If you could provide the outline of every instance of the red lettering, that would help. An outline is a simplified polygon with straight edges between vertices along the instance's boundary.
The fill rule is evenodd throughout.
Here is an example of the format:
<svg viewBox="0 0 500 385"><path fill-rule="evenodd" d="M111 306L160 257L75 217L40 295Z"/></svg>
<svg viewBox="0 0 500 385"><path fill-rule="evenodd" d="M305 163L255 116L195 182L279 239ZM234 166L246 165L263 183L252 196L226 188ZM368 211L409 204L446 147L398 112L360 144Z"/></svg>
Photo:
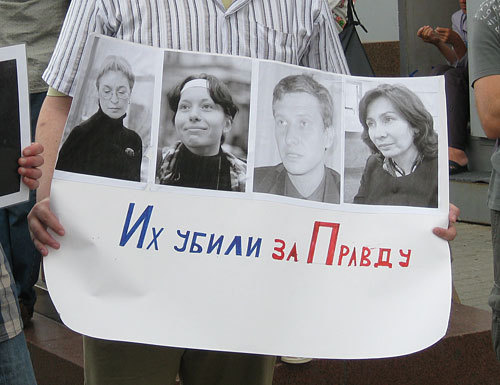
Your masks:
<svg viewBox="0 0 500 385"><path fill-rule="evenodd" d="M274 242L281 245L279 246L281 247L276 246L274 247L274 251L279 253L280 254L274 253L272 255L273 259L279 260L283 260L283 259L285 256L284 251L285 247L285 243L283 240L279 239L274 239Z"/></svg>
<svg viewBox="0 0 500 385"><path fill-rule="evenodd" d="M411 253L411 249L410 249L405 253L401 248L399 251L401 257L405 258L407 260L404 262L399 262L399 264L400 266L405 268L409 266Z"/></svg>
<svg viewBox="0 0 500 385"><path fill-rule="evenodd" d="M356 257L356 249L354 246L351 256L348 266L348 267L352 265L357 266Z"/></svg>
<svg viewBox="0 0 500 385"><path fill-rule="evenodd" d="M338 267L339 265L340 267L344 256L346 256L348 255L350 250L348 246L344 245L341 245L339 257L338 263Z"/></svg>
<svg viewBox="0 0 500 385"><path fill-rule="evenodd" d="M390 259L391 249L384 248L380 248L379 253L378 262L374 264L374 267L377 268L380 266L385 267L392 268L392 263L390 263ZM386 259L384 261L384 254L386 255Z"/></svg>
<svg viewBox="0 0 500 385"><path fill-rule="evenodd" d="M362 252L360 260L360 266L364 266L367 267L371 265L371 261L368 258L371 253L371 250L367 247L363 247L362 250Z"/></svg>
<svg viewBox="0 0 500 385"><path fill-rule="evenodd" d="M319 229L320 227L324 227L331 228L331 234L329 246L326 261L326 265L332 265L333 261L334 253L337 241L340 226L341 225L337 223L323 222L316 221L314 224L313 230L307 262L308 264L313 262L314 255Z"/></svg>
<svg viewBox="0 0 500 385"><path fill-rule="evenodd" d="M297 261L298 263L297 252L296 243L295 242L286 260L289 261L292 257L296 263Z"/></svg>

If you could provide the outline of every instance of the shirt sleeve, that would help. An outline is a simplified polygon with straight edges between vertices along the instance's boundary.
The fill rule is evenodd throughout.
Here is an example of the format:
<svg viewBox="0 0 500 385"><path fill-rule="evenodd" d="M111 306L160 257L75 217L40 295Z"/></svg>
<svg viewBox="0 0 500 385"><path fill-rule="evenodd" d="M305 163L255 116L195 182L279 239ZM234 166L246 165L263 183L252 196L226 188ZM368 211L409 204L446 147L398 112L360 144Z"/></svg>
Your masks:
<svg viewBox="0 0 500 385"><path fill-rule="evenodd" d="M343 74L350 74L346 60L333 19L326 2L322 0L320 3L320 10L314 21L314 30L308 46L301 59L300 64L307 67Z"/></svg>
<svg viewBox="0 0 500 385"><path fill-rule="evenodd" d="M88 36L93 32L113 36L117 26L112 24L112 19L109 17L112 13L101 0L73 0L69 8L59 36L59 38L48 66L42 77L48 85L54 89L67 95L74 96L75 87L82 56Z"/></svg>
<svg viewBox="0 0 500 385"><path fill-rule="evenodd" d="M451 18L452 26L452 30L456 32L460 35L461 35L460 29L460 25L461 15L462 11L460 10L454 13L453 14Z"/></svg>
<svg viewBox="0 0 500 385"><path fill-rule="evenodd" d="M470 18L469 31L469 52L470 71L471 73L470 80L472 87L476 80L486 76L496 75L500 74L500 21L499 12L500 8L497 0L486 0L481 4L473 18Z"/></svg>

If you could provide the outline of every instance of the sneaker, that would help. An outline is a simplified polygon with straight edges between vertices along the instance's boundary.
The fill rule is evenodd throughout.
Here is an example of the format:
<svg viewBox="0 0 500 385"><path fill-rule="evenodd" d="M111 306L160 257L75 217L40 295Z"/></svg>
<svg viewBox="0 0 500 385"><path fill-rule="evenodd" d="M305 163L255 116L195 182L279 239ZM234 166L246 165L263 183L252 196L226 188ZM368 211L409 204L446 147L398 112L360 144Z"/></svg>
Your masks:
<svg viewBox="0 0 500 385"><path fill-rule="evenodd" d="M313 358L296 357L282 356L281 359L281 361L289 364L300 364L307 363L313 360L311 359Z"/></svg>

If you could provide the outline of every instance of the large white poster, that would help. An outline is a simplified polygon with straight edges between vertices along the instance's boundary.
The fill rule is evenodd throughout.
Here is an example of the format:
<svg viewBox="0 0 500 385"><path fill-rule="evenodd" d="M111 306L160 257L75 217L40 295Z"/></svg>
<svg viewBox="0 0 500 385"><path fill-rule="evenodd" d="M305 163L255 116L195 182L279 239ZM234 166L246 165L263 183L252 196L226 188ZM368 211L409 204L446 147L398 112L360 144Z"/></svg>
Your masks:
<svg viewBox="0 0 500 385"><path fill-rule="evenodd" d="M329 358L366 358L402 355L425 349L446 333L450 308L451 276L448 244L431 233L434 226L446 227L448 212L447 148L444 85L442 78L394 79L350 77L256 59L163 50L95 36L90 41L59 154L51 198L52 207L67 230L58 250L45 259L47 281L51 296L66 325L79 332L96 337L162 345L242 352Z"/></svg>

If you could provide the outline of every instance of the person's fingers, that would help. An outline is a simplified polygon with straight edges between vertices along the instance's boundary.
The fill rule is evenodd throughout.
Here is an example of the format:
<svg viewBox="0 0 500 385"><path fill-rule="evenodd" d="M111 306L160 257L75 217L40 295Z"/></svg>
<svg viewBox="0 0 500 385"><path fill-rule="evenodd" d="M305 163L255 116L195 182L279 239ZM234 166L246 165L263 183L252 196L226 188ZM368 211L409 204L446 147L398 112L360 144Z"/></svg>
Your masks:
<svg viewBox="0 0 500 385"><path fill-rule="evenodd" d="M456 206L450 203L449 206L449 214L448 219L449 223L448 228L441 228L437 227L433 229L433 233L439 237L448 241L454 240L457 234L457 230L454 224L456 223L459 217L460 213L460 209Z"/></svg>
<svg viewBox="0 0 500 385"><path fill-rule="evenodd" d="M34 156L23 157L19 158L18 163L20 166L28 168L29 167L39 167L44 164L44 160L42 156L40 155L32 155Z"/></svg>
<svg viewBox="0 0 500 385"><path fill-rule="evenodd" d="M450 225L447 229L438 227L433 229L433 233L437 236L447 241L451 241L455 239L456 235L457 235L456 228L454 225Z"/></svg>
<svg viewBox="0 0 500 385"><path fill-rule="evenodd" d="M28 215L28 222L31 236L34 242L35 246L40 252L44 256L48 254L48 250L46 246L57 249L61 246L52 236L47 229L50 229L61 236L65 233L63 226L60 223L57 218L51 211L48 199L46 199L36 204Z"/></svg>
<svg viewBox="0 0 500 385"><path fill-rule="evenodd" d="M26 157L37 155L40 155L43 151L43 146L39 143L35 142L23 149L23 156Z"/></svg>
<svg viewBox="0 0 500 385"><path fill-rule="evenodd" d="M45 205L35 212L37 219L47 227L57 233L58 235L63 236L65 231L63 227L57 218L52 212L48 206L49 205Z"/></svg>
<svg viewBox="0 0 500 385"><path fill-rule="evenodd" d="M31 190L36 190L39 186L39 182L36 177L35 179L32 178L23 176L22 178L22 182Z"/></svg>
<svg viewBox="0 0 500 385"><path fill-rule="evenodd" d="M449 207L449 220L451 223L455 223L457 221L460 214L460 209L456 206L452 204L450 204Z"/></svg>
<svg viewBox="0 0 500 385"><path fill-rule="evenodd" d="M47 245L57 250L60 246L59 243L51 236L44 225L36 218L29 220L30 232L31 236L34 243L36 247L40 252L44 256L48 254Z"/></svg>
<svg viewBox="0 0 500 385"><path fill-rule="evenodd" d="M19 167L18 169L18 173L22 176L30 179L34 179L34 180L38 179L42 176L42 172L40 169L36 168L31 168Z"/></svg>
<svg viewBox="0 0 500 385"><path fill-rule="evenodd" d="M18 173L23 177L22 180L31 190L38 188L39 184L37 180L41 177L42 171L37 168L44 164L43 156L39 155L43 152L43 146L38 143L34 143L27 147L23 151L23 157L19 158L18 163L20 166L18 169Z"/></svg>
<svg viewBox="0 0 500 385"><path fill-rule="evenodd" d="M36 249L40 252L40 254L44 257L48 255L48 250L43 243L42 243L35 238L33 236L32 239Z"/></svg>

